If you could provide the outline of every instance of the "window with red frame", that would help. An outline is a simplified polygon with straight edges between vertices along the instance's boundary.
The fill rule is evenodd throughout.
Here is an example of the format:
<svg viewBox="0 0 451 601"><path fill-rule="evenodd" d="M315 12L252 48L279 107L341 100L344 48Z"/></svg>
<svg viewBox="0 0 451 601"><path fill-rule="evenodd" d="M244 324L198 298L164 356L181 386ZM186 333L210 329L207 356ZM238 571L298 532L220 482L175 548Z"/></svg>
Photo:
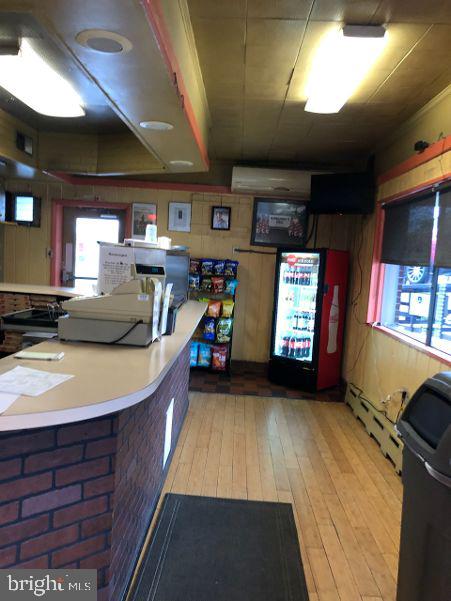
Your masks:
<svg viewBox="0 0 451 601"><path fill-rule="evenodd" d="M451 188L435 190L397 202L391 202L383 205L384 215L384 227L382 245L381 262L385 264L380 321L383 326L401 333L432 347L451 355Z"/></svg>

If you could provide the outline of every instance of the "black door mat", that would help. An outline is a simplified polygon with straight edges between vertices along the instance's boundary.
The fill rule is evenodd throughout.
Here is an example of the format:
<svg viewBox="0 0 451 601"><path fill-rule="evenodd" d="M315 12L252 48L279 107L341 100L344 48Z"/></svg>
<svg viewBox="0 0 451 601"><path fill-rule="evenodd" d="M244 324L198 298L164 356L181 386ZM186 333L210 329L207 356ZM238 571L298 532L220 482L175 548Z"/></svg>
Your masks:
<svg viewBox="0 0 451 601"><path fill-rule="evenodd" d="M166 494L131 597L132 601L309 601L302 565L296 527L291 504Z"/></svg>

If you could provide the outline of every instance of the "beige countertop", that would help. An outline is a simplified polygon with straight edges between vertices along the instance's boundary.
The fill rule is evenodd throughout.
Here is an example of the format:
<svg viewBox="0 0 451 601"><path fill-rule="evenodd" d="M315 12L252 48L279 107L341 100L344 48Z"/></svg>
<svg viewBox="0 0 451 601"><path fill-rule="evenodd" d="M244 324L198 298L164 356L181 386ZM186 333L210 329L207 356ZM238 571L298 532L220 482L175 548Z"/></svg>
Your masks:
<svg viewBox="0 0 451 601"><path fill-rule="evenodd" d="M193 301L189 301L179 310L174 334L167 336L145 348L89 343L50 341L34 346L33 350L44 352L65 352L64 358L59 362L18 360L11 356L0 360L0 373L4 373L18 365L58 373L70 374L75 376L47 392L37 397L20 396L0 417L0 431L34 428L89 419L121 410L144 400L156 390L163 378L191 337L205 311L206 304Z"/></svg>
<svg viewBox="0 0 451 601"><path fill-rule="evenodd" d="M0 293L30 294L58 296L63 296L68 298L82 295L82 291L77 291L75 288L46 286L30 284L22 284L16 283L0 282Z"/></svg>

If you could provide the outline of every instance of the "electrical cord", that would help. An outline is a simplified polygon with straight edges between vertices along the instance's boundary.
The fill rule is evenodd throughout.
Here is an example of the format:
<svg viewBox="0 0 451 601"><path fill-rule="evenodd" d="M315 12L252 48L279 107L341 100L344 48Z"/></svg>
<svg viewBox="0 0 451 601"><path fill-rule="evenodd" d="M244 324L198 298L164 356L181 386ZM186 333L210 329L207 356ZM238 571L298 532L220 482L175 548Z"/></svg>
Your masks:
<svg viewBox="0 0 451 601"><path fill-rule="evenodd" d="M143 320L139 320L133 324L123 335L116 339L112 341L107 342L106 344L110 344L110 345L119 343L121 341L126 337L139 325L144 323Z"/></svg>

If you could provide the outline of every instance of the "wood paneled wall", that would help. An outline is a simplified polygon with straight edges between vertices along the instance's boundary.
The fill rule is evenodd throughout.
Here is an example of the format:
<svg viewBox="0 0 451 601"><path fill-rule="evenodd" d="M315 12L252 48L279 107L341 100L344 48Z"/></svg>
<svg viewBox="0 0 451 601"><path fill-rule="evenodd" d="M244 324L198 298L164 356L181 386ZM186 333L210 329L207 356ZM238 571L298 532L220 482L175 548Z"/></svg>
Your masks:
<svg viewBox="0 0 451 601"><path fill-rule="evenodd" d="M450 369L448 365L405 343L390 337L366 324L375 227L376 223L375 215L360 218L361 222L357 227L351 250L353 261L347 319L345 352L343 368L343 377L363 390L368 398L378 404L390 394L401 388L406 388L411 395L426 378L440 371ZM379 187L378 194L379 199L402 193L423 183L451 172L451 152L447 153L385 183Z"/></svg>
<svg viewBox="0 0 451 601"><path fill-rule="evenodd" d="M270 329L273 305L274 254L235 253L234 248L251 249L268 253L275 252L272 248L250 246L253 198L248 196L199 194L186 191L178 191L113 187L73 186L59 183L30 180L12 180L5 183L8 189L14 191L29 191L42 198L42 219L40 228L13 227L5 228L4 261L4 281L43 284L49 283L51 232L50 211L52 199L97 198L106 202L157 202L158 235L168 235L173 239L173 243L189 245L192 256L219 258L232 258L240 261L239 276L240 282L237 299L233 354L233 359L262 362L267 361L269 353ZM319 221L317 247L328 246L339 249L349 249L354 235L354 226L359 217L338 216L322 216ZM189 234L167 232L168 206L171 201L192 202L192 228ZM223 205L232 207L231 230L226 232L211 231L211 206Z"/></svg>

